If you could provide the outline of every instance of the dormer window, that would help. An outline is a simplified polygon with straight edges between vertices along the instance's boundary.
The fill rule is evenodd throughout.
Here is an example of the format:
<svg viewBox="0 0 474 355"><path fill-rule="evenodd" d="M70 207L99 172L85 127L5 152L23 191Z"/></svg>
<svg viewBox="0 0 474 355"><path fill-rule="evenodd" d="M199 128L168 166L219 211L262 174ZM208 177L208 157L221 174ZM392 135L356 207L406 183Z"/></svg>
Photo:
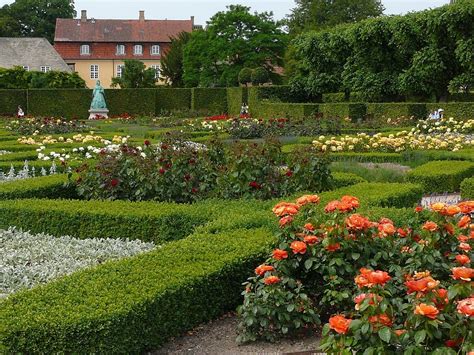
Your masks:
<svg viewBox="0 0 474 355"><path fill-rule="evenodd" d="M134 55L139 55L137 56L143 55L143 46L141 45L135 45L134 48Z"/></svg>
<svg viewBox="0 0 474 355"><path fill-rule="evenodd" d="M46 73L50 71L51 71L51 66L41 66L40 69L41 72Z"/></svg>
<svg viewBox="0 0 474 355"><path fill-rule="evenodd" d="M121 44L119 44L118 46L117 44L116 50L116 54L119 55L125 55L125 45Z"/></svg>
<svg viewBox="0 0 474 355"><path fill-rule="evenodd" d="M80 51L80 55L90 55L90 46L86 44L82 45L81 44Z"/></svg>
<svg viewBox="0 0 474 355"><path fill-rule="evenodd" d="M160 55L160 46L158 45L152 45L151 48L151 55Z"/></svg>

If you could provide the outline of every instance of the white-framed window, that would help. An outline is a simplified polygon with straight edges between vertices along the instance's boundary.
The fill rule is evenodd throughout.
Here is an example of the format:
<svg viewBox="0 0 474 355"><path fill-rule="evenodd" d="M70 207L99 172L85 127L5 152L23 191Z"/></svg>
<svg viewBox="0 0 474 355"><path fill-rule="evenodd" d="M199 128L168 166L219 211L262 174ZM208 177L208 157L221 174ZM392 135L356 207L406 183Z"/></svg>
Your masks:
<svg viewBox="0 0 474 355"><path fill-rule="evenodd" d="M141 45L134 45L134 55L143 55L143 46Z"/></svg>
<svg viewBox="0 0 474 355"><path fill-rule="evenodd" d="M99 79L99 65L95 64L91 64L93 65L90 65L90 78L93 79Z"/></svg>
<svg viewBox="0 0 474 355"><path fill-rule="evenodd" d="M80 55L90 55L90 46L86 44L82 44L84 45L81 45L80 50Z"/></svg>
<svg viewBox="0 0 474 355"><path fill-rule="evenodd" d="M116 54L119 55L125 55L125 45L121 44L120 44L116 46Z"/></svg>
<svg viewBox="0 0 474 355"><path fill-rule="evenodd" d="M161 71L160 65L151 65L150 67L154 69L155 71L155 79L159 79L160 73L160 69Z"/></svg>
<svg viewBox="0 0 474 355"><path fill-rule="evenodd" d="M25 71L29 71L29 66L25 65L27 66L23 66L23 68Z"/></svg>
<svg viewBox="0 0 474 355"><path fill-rule="evenodd" d="M123 71L125 66L123 64L119 64L118 66L117 64L116 77L121 78L123 74Z"/></svg>
<svg viewBox="0 0 474 355"><path fill-rule="evenodd" d="M151 55L160 55L160 46L158 45L152 45L150 51Z"/></svg>
<svg viewBox="0 0 474 355"><path fill-rule="evenodd" d="M50 71L51 71L51 67L49 66L41 66L40 68L41 72L46 73Z"/></svg>

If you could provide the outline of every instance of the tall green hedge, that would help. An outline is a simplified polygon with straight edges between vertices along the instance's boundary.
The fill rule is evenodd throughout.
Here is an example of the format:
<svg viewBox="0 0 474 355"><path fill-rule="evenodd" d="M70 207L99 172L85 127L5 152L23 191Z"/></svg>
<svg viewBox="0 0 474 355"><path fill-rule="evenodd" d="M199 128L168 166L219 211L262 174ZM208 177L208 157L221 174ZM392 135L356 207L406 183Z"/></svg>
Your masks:
<svg viewBox="0 0 474 355"><path fill-rule="evenodd" d="M106 89L105 92L106 103L109 110L109 116L115 116L127 113L134 115L149 115L153 116L155 113L155 89Z"/></svg>
<svg viewBox="0 0 474 355"><path fill-rule="evenodd" d="M236 115L240 114L240 111L243 103L247 103L247 88L241 87L237 87L233 88L227 88L227 96L228 114L231 115Z"/></svg>
<svg viewBox="0 0 474 355"><path fill-rule="evenodd" d="M418 119L423 119L427 117L427 107L426 103L368 103L367 105L368 113L373 115L374 117L379 118L383 117L388 118L409 117L414 117Z"/></svg>
<svg viewBox="0 0 474 355"><path fill-rule="evenodd" d="M84 89L38 89L34 90L28 90L28 115L49 116L84 119L88 118L90 105L92 98L92 90Z"/></svg>
<svg viewBox="0 0 474 355"><path fill-rule="evenodd" d="M212 114L218 114L227 113L228 108L227 105L227 93L226 88L193 88L192 91L192 110Z"/></svg>
<svg viewBox="0 0 474 355"><path fill-rule="evenodd" d="M16 115L19 105L26 113L27 106L26 90L19 90L5 89L0 91L0 116L4 115L7 116L12 116Z"/></svg>
<svg viewBox="0 0 474 355"><path fill-rule="evenodd" d="M461 196L464 199L469 199L473 200L474 198L474 177L470 178L467 178L463 180L460 186Z"/></svg>
<svg viewBox="0 0 474 355"><path fill-rule="evenodd" d="M331 93L323 94L322 97L322 102L325 103L333 103L337 102L337 103L346 101L346 94L343 92L339 93Z"/></svg>
<svg viewBox="0 0 474 355"><path fill-rule="evenodd" d="M156 104L155 113L158 115L163 112L178 110L186 111L191 109L191 103L192 89L180 88L157 88L156 91Z"/></svg>
<svg viewBox="0 0 474 355"><path fill-rule="evenodd" d="M258 118L304 118L312 116L319 111L319 105L311 103L283 103L263 102L258 106L257 115Z"/></svg>
<svg viewBox="0 0 474 355"><path fill-rule="evenodd" d="M444 115L446 117L453 117L457 119L470 119L474 118L474 102L457 102L455 103L431 103L427 104L427 109L430 111L435 110L441 108L445 110Z"/></svg>
<svg viewBox="0 0 474 355"><path fill-rule="evenodd" d="M322 116L330 118L335 117L344 118L349 117L353 121L360 121L364 119L367 113L367 105L364 103L332 103L328 104L320 104L320 112L324 115Z"/></svg>

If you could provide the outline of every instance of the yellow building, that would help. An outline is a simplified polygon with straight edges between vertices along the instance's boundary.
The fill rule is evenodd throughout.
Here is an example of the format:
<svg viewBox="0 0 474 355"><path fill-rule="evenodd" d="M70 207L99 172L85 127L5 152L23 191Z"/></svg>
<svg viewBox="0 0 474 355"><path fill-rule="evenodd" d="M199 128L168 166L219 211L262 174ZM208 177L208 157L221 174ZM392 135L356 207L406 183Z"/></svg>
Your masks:
<svg viewBox="0 0 474 355"><path fill-rule="evenodd" d="M87 18L87 13L83 9L80 19L57 19L54 46L65 62L85 80L89 89L94 86L97 80L101 80L102 87L109 88L113 77L121 77L125 59L136 59L141 61L149 68L154 68L158 79L160 77L161 59L168 49L172 38L183 32L191 32L194 27L194 18L192 17L188 20L145 20L144 11L140 11L138 20L115 20ZM163 83L163 77L159 82Z"/></svg>

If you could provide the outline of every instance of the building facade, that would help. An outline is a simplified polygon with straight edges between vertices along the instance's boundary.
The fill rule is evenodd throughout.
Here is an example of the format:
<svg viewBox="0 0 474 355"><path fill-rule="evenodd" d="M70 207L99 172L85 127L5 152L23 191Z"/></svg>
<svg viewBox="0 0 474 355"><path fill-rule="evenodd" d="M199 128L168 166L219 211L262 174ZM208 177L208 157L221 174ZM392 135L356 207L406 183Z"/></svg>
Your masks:
<svg viewBox="0 0 474 355"><path fill-rule="evenodd" d="M40 71L44 72L55 71L71 72L70 68L52 46L45 38L16 38L0 37L0 68L12 68L19 65L28 71Z"/></svg>
<svg viewBox="0 0 474 355"><path fill-rule="evenodd" d="M194 18L192 17L188 20L145 20L144 11L140 11L138 20L112 20L87 18L87 12L83 10L80 19L57 19L56 26L54 47L71 69L77 72L85 80L88 87L92 88L97 80L101 81L102 86L107 88L111 86L112 78L121 76L125 59L136 59L142 61L149 68L154 68L158 79L160 77L161 59L168 49L172 38L183 32L191 32L194 27Z"/></svg>

